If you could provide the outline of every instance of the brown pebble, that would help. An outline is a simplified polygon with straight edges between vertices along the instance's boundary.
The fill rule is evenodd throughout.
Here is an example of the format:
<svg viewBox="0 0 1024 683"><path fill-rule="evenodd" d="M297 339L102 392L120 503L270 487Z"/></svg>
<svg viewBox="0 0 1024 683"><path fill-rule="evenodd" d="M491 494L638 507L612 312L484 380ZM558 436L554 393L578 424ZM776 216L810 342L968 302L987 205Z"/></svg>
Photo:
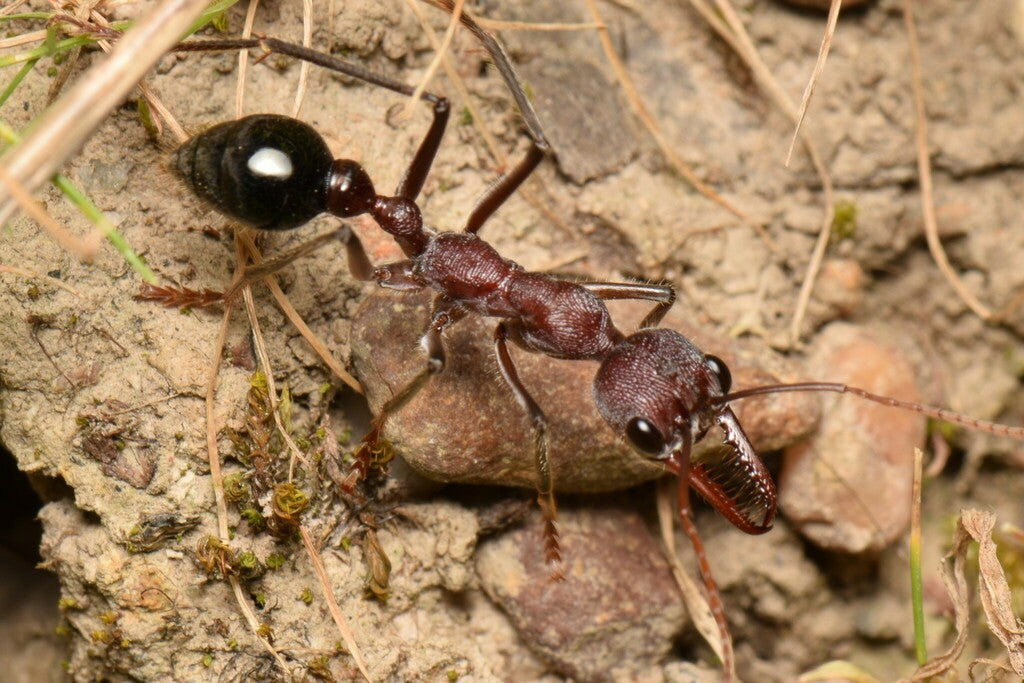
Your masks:
<svg viewBox="0 0 1024 683"><path fill-rule="evenodd" d="M565 567L565 581L552 581L539 544L540 532L539 514L534 514L532 523L483 544L477 551L477 568L484 591L508 614L524 642L553 665L554 670L578 680L632 680L638 672L655 665L671 651L674 639L687 622L682 600L662 551L635 510L614 505L590 506L580 510L564 509L560 517L561 540Z"/></svg>
<svg viewBox="0 0 1024 683"><path fill-rule="evenodd" d="M470 315L452 328L445 338L448 355L447 368L387 423L384 434L417 472L439 481L533 487L535 476L532 431L527 417L499 376L491 345L495 321ZM634 452L608 428L595 409L591 386L598 366L596 362L558 360L512 348L513 357L523 381L549 418L549 449L556 488L561 491L596 492L627 488L658 476L663 470ZM425 356L418 343L427 323L430 293L407 294L377 291L363 302L353 321L352 345L355 367L374 413L424 366ZM778 449L810 431L817 420L817 397L805 394L786 394L741 401L735 408L756 449ZM664 322L690 337L703 349L724 359L731 369L736 388L780 381L776 377L792 371L771 351L755 351L695 332L677 305ZM651 306L617 301L612 311L617 321L638 321ZM700 444L703 449L717 446L720 441L712 433ZM621 329L630 330L636 322L620 323Z"/></svg>
<svg viewBox="0 0 1024 683"><path fill-rule="evenodd" d="M903 534L909 523L913 451L924 443L925 418L918 414L879 405L850 395L828 394L823 396L823 414L818 431L808 441L786 448L779 481L780 507L799 532L819 546L832 550L859 552L881 549ZM822 381L843 382L875 393L918 402L913 367L899 350L883 341L878 334L846 323L833 323L814 340L815 349L806 367L809 376Z"/></svg>
<svg viewBox="0 0 1024 683"><path fill-rule="evenodd" d="M864 294L863 289L864 271L857 261L852 259L830 258L823 262L815 290L815 298L831 307L838 316L848 316L855 312L861 305Z"/></svg>

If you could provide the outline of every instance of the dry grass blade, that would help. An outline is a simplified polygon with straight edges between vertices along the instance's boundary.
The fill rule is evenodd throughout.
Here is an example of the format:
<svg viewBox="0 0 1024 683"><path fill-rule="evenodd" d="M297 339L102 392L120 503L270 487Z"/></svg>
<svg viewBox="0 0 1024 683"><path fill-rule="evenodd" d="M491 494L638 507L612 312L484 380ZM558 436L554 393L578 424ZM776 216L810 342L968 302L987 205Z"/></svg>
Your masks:
<svg viewBox="0 0 1024 683"><path fill-rule="evenodd" d="M967 553L972 537L965 525L965 518L980 516L992 516L994 525L994 516L990 513L973 510L963 510L954 533L952 547L945 557L942 567L942 578L954 609L954 625L957 633L954 642L946 652L930 660L919 668L912 677L911 681L924 681L932 677L942 675L953 670L964 649L968 635L969 617L969 600L966 573ZM975 527L979 526L979 520L975 519L970 526Z"/></svg>
<svg viewBox="0 0 1024 683"><path fill-rule="evenodd" d="M593 21L598 25L596 29L606 58L611 66L615 76L635 113L654 140L662 153L676 172L701 194L752 227L772 252L779 253L779 248L767 234L763 225L730 203L701 181L687 164L672 150L653 117L648 110L615 50L606 26L594 0L584 0Z"/></svg>
<svg viewBox="0 0 1024 683"><path fill-rule="evenodd" d="M300 64L300 73L296 90L295 99L291 115L297 118L300 113L307 89L308 79L311 66L310 62L302 61ZM303 0L303 30L302 45L305 47L312 47L312 34L313 30L312 19L313 8L312 4L312 0Z"/></svg>
<svg viewBox="0 0 1024 683"><path fill-rule="evenodd" d="M296 460L301 460L304 465L309 465L304 456L292 438L282 421L279 396L274 377L274 371L269 357L259 321L251 288L245 286L242 291L245 308L250 325L257 356L267 384L267 393L272 415L278 432L286 444L290 453L288 475L289 483L293 480Z"/></svg>
<svg viewBox="0 0 1024 683"><path fill-rule="evenodd" d="M927 120L925 111L919 50L912 10L911 0L903 0L903 14L909 47L913 95L915 108L916 126L915 143L921 193L922 211L926 238L930 252L938 267L958 296L974 313L984 320L989 320L992 316L991 310L980 302L964 285L950 264L938 236L938 228L934 209L933 188L927 138Z"/></svg>
<svg viewBox="0 0 1024 683"><path fill-rule="evenodd" d="M265 279L266 284L282 311L288 319L296 328L317 354L338 378L359 394L364 393L358 381L347 372L301 318L273 277L268 275ZM258 268L262 261L262 257L249 236L236 233L236 239L242 240L249 256Z"/></svg>
<svg viewBox="0 0 1024 683"><path fill-rule="evenodd" d="M245 88L248 68L248 49L240 49L238 56L238 73L236 85L235 112L235 117L239 118L243 117ZM242 34L243 39L251 36L257 8L259 3L258 0L250 0L245 19Z"/></svg>
<svg viewBox="0 0 1024 683"><path fill-rule="evenodd" d="M779 109L796 124L797 120L797 110L787 95L778 84L758 53L754 44L731 4L726 0L716 0L717 13L710 8L704 0L690 0L691 4L737 54L751 70L758 82ZM817 150L801 129L797 131L814 168L822 183L825 209L817 241L808 264L808 268L798 295L790 328L791 344L799 340L801 326L828 243L834 216L834 202L832 181Z"/></svg>
<svg viewBox="0 0 1024 683"><path fill-rule="evenodd" d="M83 295L69 285L58 279L50 276L27 269L0 264L0 274L6 273L20 276L31 279L36 279L44 281L68 292L80 299L84 299Z"/></svg>
<svg viewBox="0 0 1024 683"><path fill-rule="evenodd" d="M0 50L11 48L26 44L39 42L45 39L47 35L47 30L39 30L41 31L30 32L10 37L0 41Z"/></svg>
<svg viewBox="0 0 1024 683"><path fill-rule="evenodd" d="M206 435L211 481L213 486L219 537L226 542L230 537L227 518L227 509L218 449L215 407L216 385L230 318L230 308L225 308L214 351L211 356L205 401L206 409ZM248 598L244 593L236 576L229 576L228 579L237 603L254 636L274 659L280 668L286 681L292 675L285 661L268 640L260 635L260 626Z"/></svg>
<svg viewBox="0 0 1024 683"><path fill-rule="evenodd" d="M10 195L26 214L48 233L64 249L74 254L83 261L92 261L97 253L102 236L99 232L94 232L87 238L83 239L73 234L51 217L31 196L29 192L0 165L0 188L6 188Z"/></svg>
<svg viewBox="0 0 1024 683"><path fill-rule="evenodd" d="M657 511L662 539L675 581L680 589L684 603L695 627L719 658L723 657L719 628L707 600L698 586L687 573L679 558L675 547L673 530L674 526L673 500L675 495L675 486L659 485L657 489Z"/></svg>
<svg viewBox="0 0 1024 683"><path fill-rule="evenodd" d="M458 95L458 103L468 111L474 128L483 140L491 157L501 170L507 165L507 158L495 139L483 122L484 121L475 105L463 80L448 55L440 50L440 42L432 29L418 4L414 2L409 4L435 52L443 55L442 63L446 76ZM535 174L519 190L519 194L551 224L566 234L572 233L569 226L558 214L551 210L541 198L540 188L544 187ZM428 4L444 11L450 11L455 7L444 0L422 0ZM479 20L464 11L462 16L464 26L466 19L478 24ZM530 117L536 122L536 114L532 112L524 112L521 108L520 113ZM517 101L520 107L532 107L528 99L521 102Z"/></svg>
<svg viewBox="0 0 1024 683"><path fill-rule="evenodd" d="M119 41L107 60L91 70L40 117L27 136L9 150L1 160L11 177L31 192L49 179L70 156L74 154L113 108L120 104L135 85L178 39L206 6L208 0L165 0L147 13ZM0 187L0 224L8 219L15 209L15 204L5 187Z"/></svg>
<svg viewBox="0 0 1024 683"><path fill-rule="evenodd" d="M455 0L455 4L451 14L449 22L442 40L424 74L397 118L403 120L410 118L412 114L413 108L417 107L420 99L446 55L453 39L463 11L464 0ZM407 4L412 4L416 0L406 0Z"/></svg>
<svg viewBox="0 0 1024 683"><path fill-rule="evenodd" d="M1018 677L1024 676L1024 622L1013 613L1011 593L1004 570L998 560L992 534L995 524L995 514L971 510L963 514L961 524L966 531L978 544L979 582L979 595L988 628L999 640L1006 650L1010 667Z"/></svg>
<svg viewBox="0 0 1024 683"><path fill-rule="evenodd" d="M481 17L476 20L483 28L490 30L509 30L542 31L547 32L596 30L600 25L592 22L564 23L525 22L485 18Z"/></svg>
<svg viewBox="0 0 1024 683"><path fill-rule="evenodd" d="M788 167L813 93L824 67L836 27L842 0L832 0L826 26L815 67L805 89L798 112L793 134L787 154L785 164Z"/></svg>
<svg viewBox="0 0 1024 683"><path fill-rule="evenodd" d="M360 652L351 631L348 627L333 594L332 588L321 558L309 533L305 526L299 524L299 529L305 549L312 563L323 591L324 597L327 602L329 610L342 637L359 670L367 681L371 680Z"/></svg>

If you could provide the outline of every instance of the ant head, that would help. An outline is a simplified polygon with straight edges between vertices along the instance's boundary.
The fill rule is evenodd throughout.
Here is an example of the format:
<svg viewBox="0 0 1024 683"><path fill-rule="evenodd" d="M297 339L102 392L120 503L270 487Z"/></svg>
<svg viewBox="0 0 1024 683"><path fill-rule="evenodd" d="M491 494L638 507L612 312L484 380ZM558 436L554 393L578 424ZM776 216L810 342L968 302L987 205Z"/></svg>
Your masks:
<svg viewBox="0 0 1024 683"><path fill-rule="evenodd" d="M646 456L664 464L666 469L678 475L684 486L691 485L716 509L734 525L748 533L762 533L771 528L776 506L776 495L773 481L745 434L733 411L723 399L731 387L731 375L725 363L717 357L703 353L677 332L666 329L645 329L626 338L604 359L595 378L594 389L595 401L599 411L612 428ZM704 436L713 424L721 428L728 453L716 459L690 463L690 447Z"/></svg>
<svg viewBox="0 0 1024 683"><path fill-rule="evenodd" d="M173 169L195 193L223 214L258 229L283 230L300 226L325 210L329 178L333 157L320 135L308 125L288 117L273 115L256 115L219 124L185 142L173 155Z"/></svg>
<svg viewBox="0 0 1024 683"><path fill-rule="evenodd" d="M723 409L711 400L727 393L731 384L731 376L724 362L714 356L706 355L678 333L667 329L645 329L626 338L604 359L595 378L594 391L596 404L603 417L618 434L622 435L638 450L655 459L667 460L682 447L683 442L696 443L707 431Z"/></svg>

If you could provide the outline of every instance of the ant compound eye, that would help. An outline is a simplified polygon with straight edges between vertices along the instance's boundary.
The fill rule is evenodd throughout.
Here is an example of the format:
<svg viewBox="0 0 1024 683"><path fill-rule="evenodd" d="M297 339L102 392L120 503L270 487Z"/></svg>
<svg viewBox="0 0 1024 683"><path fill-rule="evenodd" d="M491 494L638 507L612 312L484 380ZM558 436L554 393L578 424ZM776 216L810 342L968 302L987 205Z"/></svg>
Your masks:
<svg viewBox="0 0 1024 683"><path fill-rule="evenodd" d="M713 355L707 354L705 360L710 370L717 376L722 393L727 394L731 387L732 381L731 374L726 364L719 358Z"/></svg>
<svg viewBox="0 0 1024 683"><path fill-rule="evenodd" d="M638 450L651 454L659 454L664 447L665 443L664 438L658 429L646 419L638 417L633 417L626 426L626 435L628 439Z"/></svg>
<svg viewBox="0 0 1024 683"><path fill-rule="evenodd" d="M255 115L217 125L187 141L174 153L173 168L193 192L222 214L256 228L278 230L294 228L307 222L326 209L327 186L333 158L322 138L309 126L295 119L273 115Z"/></svg>

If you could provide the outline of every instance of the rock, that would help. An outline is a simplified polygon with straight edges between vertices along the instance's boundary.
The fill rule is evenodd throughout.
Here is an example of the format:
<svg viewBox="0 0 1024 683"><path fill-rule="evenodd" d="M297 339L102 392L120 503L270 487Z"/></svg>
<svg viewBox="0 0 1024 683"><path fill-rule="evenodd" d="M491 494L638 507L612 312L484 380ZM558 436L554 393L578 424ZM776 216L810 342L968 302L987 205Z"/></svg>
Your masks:
<svg viewBox="0 0 1024 683"><path fill-rule="evenodd" d="M533 523L481 545L477 555L477 568L483 589L508 614L526 645L549 661L557 671L574 679L591 681L630 678L656 664L671 651L674 639L686 622L685 609L663 552L637 512L616 506L591 506L577 510L563 510L560 519L561 540L566 572L565 581L551 581L541 548L541 528L539 515L533 515Z"/></svg>
<svg viewBox="0 0 1024 683"><path fill-rule="evenodd" d="M824 397L824 412L819 430L809 441L786 448L779 483L781 508L798 530L815 544L831 550L861 552L881 549L900 536L909 524L913 450L923 445L926 418L918 414L879 405L856 397L835 394ZM912 366L900 351L880 339L879 335L843 322L830 325L815 341L815 350L808 363L808 372L822 381L844 382L874 393L912 401L919 401Z"/></svg>
<svg viewBox="0 0 1024 683"><path fill-rule="evenodd" d="M547 136L554 149L560 170L578 184L616 172L638 154L638 145L623 106L619 103L615 90L593 64L585 60L568 58L561 60L539 60L526 66L522 72L530 85L531 97Z"/></svg>
<svg viewBox="0 0 1024 683"><path fill-rule="evenodd" d="M531 430L528 418L498 374L491 343L495 322L470 315L451 329L446 337L449 365L388 422L384 434L415 470L430 478L442 481L533 487L535 472ZM605 425L594 405L591 386L598 363L586 361L562 361L513 349L513 357L522 379L549 418L549 448L556 489L566 492L597 492L627 488L660 475L664 470L635 453ZM429 292L414 294L376 292L365 300L354 318L352 344L355 367L374 413L424 365L424 355L418 344L428 319ZM782 394L741 401L735 408L756 449L778 449L813 429L818 414L815 395ZM696 333L677 308L664 321L731 366L734 388L775 382L791 371L774 353L746 349L727 341ZM617 320L639 320L651 306L623 302L612 311ZM715 448L721 441L710 435L701 444L701 449Z"/></svg>

